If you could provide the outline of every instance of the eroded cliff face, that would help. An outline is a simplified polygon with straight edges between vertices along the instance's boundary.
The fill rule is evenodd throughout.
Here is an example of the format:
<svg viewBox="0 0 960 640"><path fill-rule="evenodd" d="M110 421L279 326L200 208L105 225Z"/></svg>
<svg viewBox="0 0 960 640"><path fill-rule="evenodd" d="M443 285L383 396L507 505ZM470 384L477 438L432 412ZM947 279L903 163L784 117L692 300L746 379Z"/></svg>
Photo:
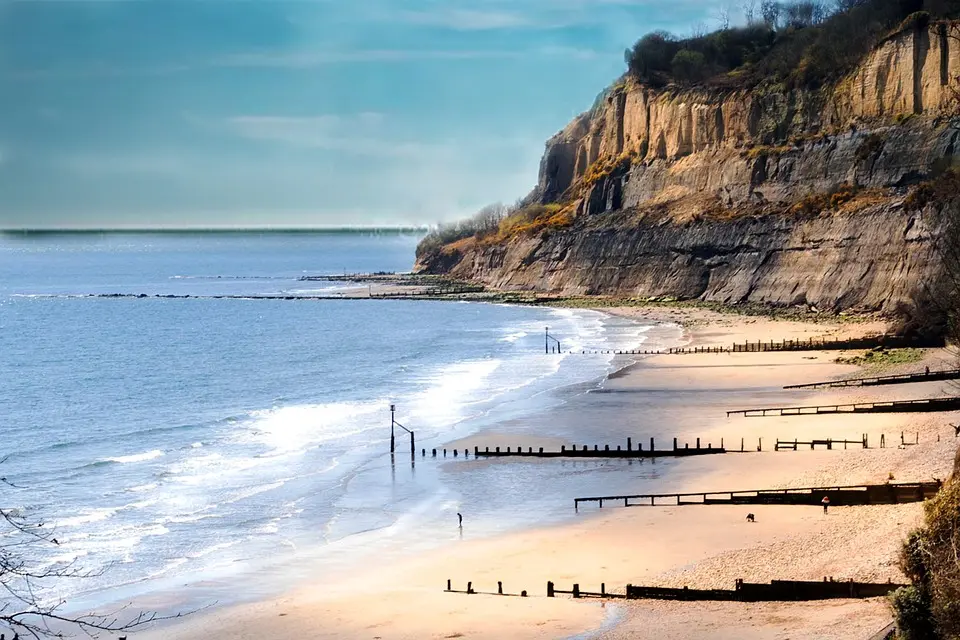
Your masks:
<svg viewBox="0 0 960 640"><path fill-rule="evenodd" d="M692 91L656 91L626 80L609 90L592 111L581 115L547 143L537 187L527 200L568 205L577 215L572 227L496 243L474 242L420 260L419 269L448 272L505 289L695 298L728 302L804 303L830 309L892 309L932 274L931 240L939 233L935 210L907 212L902 205L908 188L943 168L957 154L958 130L948 118L956 113L960 52L958 25L938 23L910 29L885 39L850 75L834 85L816 90ZM813 194L835 192L841 183L858 193L858 203L826 212L798 205Z"/></svg>
<svg viewBox="0 0 960 640"><path fill-rule="evenodd" d="M933 237L939 232L939 217L934 210L913 213L881 207L869 212L823 217L800 218L781 216L745 217L730 221L706 221L688 225L650 223L622 229L600 224L585 225L575 233L557 233L547 238L530 237L468 253L449 271L452 275L481 281L493 287L508 290L547 291L565 295L611 294L674 297L738 304L808 305L823 310L874 310L895 313L900 302L910 303L920 283L930 276Z"/></svg>

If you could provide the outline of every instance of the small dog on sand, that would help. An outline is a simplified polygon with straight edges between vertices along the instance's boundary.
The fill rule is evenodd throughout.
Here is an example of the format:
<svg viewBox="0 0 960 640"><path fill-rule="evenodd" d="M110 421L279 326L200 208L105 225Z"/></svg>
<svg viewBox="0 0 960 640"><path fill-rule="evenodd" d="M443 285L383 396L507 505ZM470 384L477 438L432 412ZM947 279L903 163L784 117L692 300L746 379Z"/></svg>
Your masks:
<svg viewBox="0 0 960 640"><path fill-rule="evenodd" d="M755 522L755 517L753 513L748 513L746 517L746 521L749 522Z"/></svg>

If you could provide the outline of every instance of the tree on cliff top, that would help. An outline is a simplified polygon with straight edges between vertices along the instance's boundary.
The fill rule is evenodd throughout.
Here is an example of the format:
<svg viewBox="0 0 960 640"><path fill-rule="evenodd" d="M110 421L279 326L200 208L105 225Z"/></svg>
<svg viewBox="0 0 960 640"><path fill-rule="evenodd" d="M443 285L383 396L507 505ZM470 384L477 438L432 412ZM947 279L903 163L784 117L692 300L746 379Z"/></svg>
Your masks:
<svg viewBox="0 0 960 640"><path fill-rule="evenodd" d="M656 32L643 37L624 54L629 74L641 82L658 88L673 84L681 86L704 84L720 87L752 87L765 82L784 83L790 87L815 88L846 73L886 35L918 22L908 19L922 11L927 20L960 17L960 0L839 0L831 4L807 0L790 2L762 1L758 13L750 2L744 13L752 17L746 26L726 28L697 37L678 39L665 32Z"/></svg>
<svg viewBox="0 0 960 640"><path fill-rule="evenodd" d="M444 246L469 237L476 237L481 238L492 234L498 231L500 222L516 209L498 202L484 207L471 217L456 222L439 224L422 239L418 245L416 252L418 258L423 255L437 250Z"/></svg>

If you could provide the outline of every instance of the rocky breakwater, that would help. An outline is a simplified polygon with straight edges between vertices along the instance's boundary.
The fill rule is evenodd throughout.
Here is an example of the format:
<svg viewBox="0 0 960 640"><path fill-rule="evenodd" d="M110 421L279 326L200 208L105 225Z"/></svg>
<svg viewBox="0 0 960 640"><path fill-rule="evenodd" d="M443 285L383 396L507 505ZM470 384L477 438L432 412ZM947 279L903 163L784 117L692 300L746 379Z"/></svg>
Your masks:
<svg viewBox="0 0 960 640"><path fill-rule="evenodd" d="M653 89L627 77L601 95L596 105L547 142L537 185L525 202L549 210L554 218L420 252L417 270L446 273L499 288L573 294L664 296L730 303L808 304L822 309L891 310L910 299L938 272L934 244L943 230L941 202L914 195L944 174L955 160L960 129L955 119L960 71L960 24L917 23L885 38L843 79L815 89L762 86L749 90Z"/></svg>

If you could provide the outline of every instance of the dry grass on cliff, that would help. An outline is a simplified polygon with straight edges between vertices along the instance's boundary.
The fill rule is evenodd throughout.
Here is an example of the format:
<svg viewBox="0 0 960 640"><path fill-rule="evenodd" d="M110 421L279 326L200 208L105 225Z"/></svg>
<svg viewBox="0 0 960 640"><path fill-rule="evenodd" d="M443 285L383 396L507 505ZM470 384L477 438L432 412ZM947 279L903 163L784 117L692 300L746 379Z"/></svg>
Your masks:
<svg viewBox="0 0 960 640"><path fill-rule="evenodd" d="M498 231L494 234L478 240L485 244L500 244L521 236L528 236L547 231L565 228L573 224L575 217L575 212L572 204L549 204L545 205L535 204L516 211L501 221Z"/></svg>

